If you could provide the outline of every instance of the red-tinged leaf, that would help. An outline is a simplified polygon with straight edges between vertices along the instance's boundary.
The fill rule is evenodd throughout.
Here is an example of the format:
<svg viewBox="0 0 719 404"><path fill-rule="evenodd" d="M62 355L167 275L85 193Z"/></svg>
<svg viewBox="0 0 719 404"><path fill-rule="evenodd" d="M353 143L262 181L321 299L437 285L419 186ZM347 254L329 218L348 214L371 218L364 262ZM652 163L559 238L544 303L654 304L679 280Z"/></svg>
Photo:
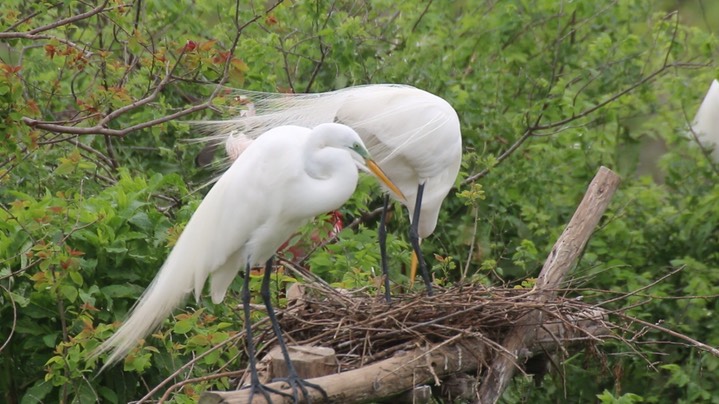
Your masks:
<svg viewBox="0 0 719 404"><path fill-rule="evenodd" d="M46 209L56 214L59 214L63 212L64 210L64 208L60 206L52 206Z"/></svg>
<svg viewBox="0 0 719 404"><path fill-rule="evenodd" d="M184 387L183 385L182 392L185 394L192 397L197 396L197 394L194 387L193 386L185 385Z"/></svg>
<svg viewBox="0 0 719 404"><path fill-rule="evenodd" d="M37 283L43 282L46 280L46 276L44 272L37 272L31 276L31 280L32 280Z"/></svg>
<svg viewBox="0 0 719 404"><path fill-rule="evenodd" d="M67 56L71 55L75 53L75 48L69 46L65 46L58 51L57 52L58 55Z"/></svg>
<svg viewBox="0 0 719 404"><path fill-rule="evenodd" d="M266 24L271 26L277 24L278 22L277 18L272 14L271 14L266 17L265 22Z"/></svg>
<svg viewBox="0 0 719 404"><path fill-rule="evenodd" d="M38 114L40 113L38 105L34 100L30 99L29 98L26 102L26 106L29 112L33 113L34 114Z"/></svg>
<svg viewBox="0 0 719 404"><path fill-rule="evenodd" d="M192 315L187 313L180 313L175 316L176 320L180 321L185 320L192 317Z"/></svg>
<svg viewBox="0 0 719 404"><path fill-rule="evenodd" d="M219 52L213 57L212 61L216 64L220 64L224 63L228 60L231 55L232 54L229 51L225 52Z"/></svg>
<svg viewBox="0 0 719 404"><path fill-rule="evenodd" d="M239 59L234 59L230 62L231 66L228 73L229 79L232 84L236 86L242 86L244 83L245 73L248 69L247 65Z"/></svg>
<svg viewBox="0 0 719 404"><path fill-rule="evenodd" d="M248 71L249 69L248 65L242 60L241 59L233 58L231 62L231 68L240 72L244 73Z"/></svg>
<svg viewBox="0 0 719 404"><path fill-rule="evenodd" d="M54 45L49 44L44 46L44 48L46 55L50 57L50 59L53 59L56 53L56 49Z"/></svg>
<svg viewBox="0 0 719 404"><path fill-rule="evenodd" d="M21 66L20 65L16 66L7 65L7 64L0 63L0 68L6 72L8 74L15 74L21 70Z"/></svg>
<svg viewBox="0 0 719 404"><path fill-rule="evenodd" d="M191 52L193 51L198 47L198 43L194 41L190 40L188 40L185 45L183 49L184 52Z"/></svg>
<svg viewBox="0 0 719 404"><path fill-rule="evenodd" d="M206 52L212 49L217 41L215 40L208 40L210 41L206 41L199 44L199 50L202 51Z"/></svg>
<svg viewBox="0 0 719 404"><path fill-rule="evenodd" d="M111 86L108 90L116 99L127 102L131 102L132 100L125 87L115 86Z"/></svg>
<svg viewBox="0 0 719 404"><path fill-rule="evenodd" d="M63 261L62 261L60 265L63 270L66 270L72 266L73 262L72 258L69 258Z"/></svg>
<svg viewBox="0 0 719 404"><path fill-rule="evenodd" d="M208 324L213 322L217 320L217 317L213 315L209 314L205 314L203 317L203 324Z"/></svg>
<svg viewBox="0 0 719 404"><path fill-rule="evenodd" d="M163 63L167 61L167 59L165 56L165 52L162 50L161 50L154 53L153 56L155 59L156 60Z"/></svg>
<svg viewBox="0 0 719 404"><path fill-rule="evenodd" d="M70 247L66 245L65 247L68 254L74 257L83 256L85 253L82 251L73 249Z"/></svg>

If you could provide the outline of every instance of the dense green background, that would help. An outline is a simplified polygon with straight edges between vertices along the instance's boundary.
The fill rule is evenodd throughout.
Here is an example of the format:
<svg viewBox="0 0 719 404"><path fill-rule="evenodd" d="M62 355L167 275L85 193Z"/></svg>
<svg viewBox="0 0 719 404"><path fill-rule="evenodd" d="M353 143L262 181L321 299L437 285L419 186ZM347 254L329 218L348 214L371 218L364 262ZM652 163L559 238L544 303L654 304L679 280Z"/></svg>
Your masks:
<svg viewBox="0 0 719 404"><path fill-rule="evenodd" d="M436 233L423 244L438 282L473 281L489 285L530 284L599 166L609 166L624 178L620 189L567 286L585 288L568 294L596 303L641 288L679 267L682 271L632 297L605 305L611 309L631 306L630 315L667 326L713 346L719 345L715 318L719 288L719 255L717 251L719 191L716 166L683 135L712 79L718 76L716 66L718 21L708 18L718 5L705 1L591 1L517 0L495 1L287 1L265 15L271 2L214 0L109 2L95 14L43 30L32 30L91 10L102 2L3 0L0 8L0 195L0 390L4 402L125 402L140 397L191 357L239 330L237 288L220 307L205 302L182 309L122 365L94 378L96 363L85 363L82 355L109 336L160 267L171 246L203 195L194 191L214 174L210 169L197 169L193 160L202 146L181 141L198 136L182 120L218 117L234 99L219 94L212 108L119 136L58 133L25 126L23 116L83 128L164 86L155 99L110 121L106 128L121 130L203 103L223 76L228 86L265 91L317 92L358 84L391 82L411 84L442 96L458 110L462 125L466 155L457 187L445 203ZM619 344L604 344L600 353L568 356L540 388L529 379L517 378L503 397L508 402L719 402L719 359L686 347L670 337L650 331L638 340L646 360ZM376 267L375 225L371 220L354 231L344 232L339 243L312 255L310 265L329 280L345 287L374 284L369 268ZM206 358L172 382L241 367L236 346ZM346 223L381 204L373 181L364 179L357 195L342 209ZM186 386L169 395L175 402L193 402L204 389L228 387L227 377ZM407 260L404 214L397 214L390 249L395 263ZM348 256L341 265L330 266L329 254ZM499 157L521 138L520 147L499 163ZM668 152L651 155L646 151L658 144ZM393 278L406 284L397 264Z"/></svg>

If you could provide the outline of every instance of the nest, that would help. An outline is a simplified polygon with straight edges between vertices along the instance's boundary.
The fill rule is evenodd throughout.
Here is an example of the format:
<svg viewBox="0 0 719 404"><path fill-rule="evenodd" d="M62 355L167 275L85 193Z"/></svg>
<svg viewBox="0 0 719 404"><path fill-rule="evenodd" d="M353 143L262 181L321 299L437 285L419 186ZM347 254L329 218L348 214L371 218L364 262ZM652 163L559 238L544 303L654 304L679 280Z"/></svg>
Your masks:
<svg viewBox="0 0 719 404"><path fill-rule="evenodd" d="M398 351L411 349L450 340L458 336L480 338L490 349L501 350L502 339L520 318L538 310L544 313L543 329L549 324L562 325L573 329L588 339L596 339L592 330L583 330L577 320L591 318L587 313L597 313L589 305L578 300L559 297L547 303L538 303L526 298L531 291L527 289L486 288L474 286L457 286L448 288L436 288L433 296L419 295L402 295L393 297L389 306L382 297L334 292L327 293L327 289L304 293L283 312L279 321L284 332L293 344L329 347L334 349L338 359L341 371L351 370L390 357Z"/></svg>

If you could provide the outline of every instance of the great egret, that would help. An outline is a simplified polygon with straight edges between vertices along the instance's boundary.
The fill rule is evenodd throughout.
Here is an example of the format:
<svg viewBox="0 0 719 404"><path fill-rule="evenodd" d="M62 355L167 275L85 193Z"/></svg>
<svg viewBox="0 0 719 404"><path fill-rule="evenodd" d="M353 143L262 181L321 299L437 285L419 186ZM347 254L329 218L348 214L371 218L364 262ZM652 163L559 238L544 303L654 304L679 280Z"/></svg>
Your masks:
<svg viewBox="0 0 719 404"><path fill-rule="evenodd" d="M697 140L703 147L709 148L713 148L711 155L713 162L719 162L719 81L713 80L711 85L695 116L692 126L692 132L696 134Z"/></svg>
<svg viewBox="0 0 719 404"><path fill-rule="evenodd" d="M270 320L288 366L287 382L291 385L296 402L299 388L307 397L306 387L320 388L304 381L298 376L292 365L271 305L269 290L272 257L277 248L301 225L316 215L339 208L354 193L358 178L358 167L366 167L391 189L401 194L374 163L357 133L346 125L329 123L311 129L295 126L276 127L254 140L213 186L190 219L159 273L134 307L129 317L119 329L94 352L94 357L105 351L112 351L102 369L122 358L144 337L154 329L193 291L198 301L206 280L210 277L210 294L214 304L222 301L230 284L241 268L245 267L243 301L251 369L251 386L253 394L258 390L269 400L266 388L260 384L255 366L254 349L250 332L250 298L249 283L251 267L266 264L261 292Z"/></svg>
<svg viewBox="0 0 719 404"><path fill-rule="evenodd" d="M277 251L284 250L290 253L293 257L304 257L307 251L305 247L309 248L314 244L315 246L321 244L323 240L334 237L343 229L342 215L337 209L329 214L328 220L332 225L332 229L326 233L324 237L320 236L316 231L310 235L309 240L299 240L294 244L290 244L291 240L288 240L279 247ZM254 141L246 136L242 133L236 131L229 134L225 142L225 150L231 162L234 162L250 144Z"/></svg>
<svg viewBox="0 0 719 404"><path fill-rule="evenodd" d="M223 141L230 134L243 134L236 139L238 143L247 138L253 138L272 127L289 124L311 126L326 122L338 122L349 126L356 130L378 163L407 198L402 202L408 209L411 223L410 238L428 293L432 293L431 281L420 248L420 240L429 236L435 230L441 205L455 181L461 164L462 146L459 119L454 109L443 99L430 93L410 86L385 84L352 87L332 92L316 94L275 94L238 91L242 102L251 107L250 112L229 120L201 122L207 132L216 134L204 139L217 143ZM386 298L390 300L389 283L385 245L385 224L388 199L385 198L379 233ZM410 282L416 277L416 266L413 258Z"/></svg>

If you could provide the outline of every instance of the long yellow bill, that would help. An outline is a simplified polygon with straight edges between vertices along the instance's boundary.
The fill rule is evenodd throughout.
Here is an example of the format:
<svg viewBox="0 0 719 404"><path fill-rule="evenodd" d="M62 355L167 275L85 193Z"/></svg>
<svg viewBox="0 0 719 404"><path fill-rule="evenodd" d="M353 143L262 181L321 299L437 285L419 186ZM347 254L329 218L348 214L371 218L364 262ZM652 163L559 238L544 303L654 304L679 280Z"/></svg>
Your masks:
<svg viewBox="0 0 719 404"><path fill-rule="evenodd" d="M406 201L406 197L404 195L396 185L390 180L376 163L372 160L367 159L366 164L370 171L380 180L391 190L399 197Z"/></svg>

